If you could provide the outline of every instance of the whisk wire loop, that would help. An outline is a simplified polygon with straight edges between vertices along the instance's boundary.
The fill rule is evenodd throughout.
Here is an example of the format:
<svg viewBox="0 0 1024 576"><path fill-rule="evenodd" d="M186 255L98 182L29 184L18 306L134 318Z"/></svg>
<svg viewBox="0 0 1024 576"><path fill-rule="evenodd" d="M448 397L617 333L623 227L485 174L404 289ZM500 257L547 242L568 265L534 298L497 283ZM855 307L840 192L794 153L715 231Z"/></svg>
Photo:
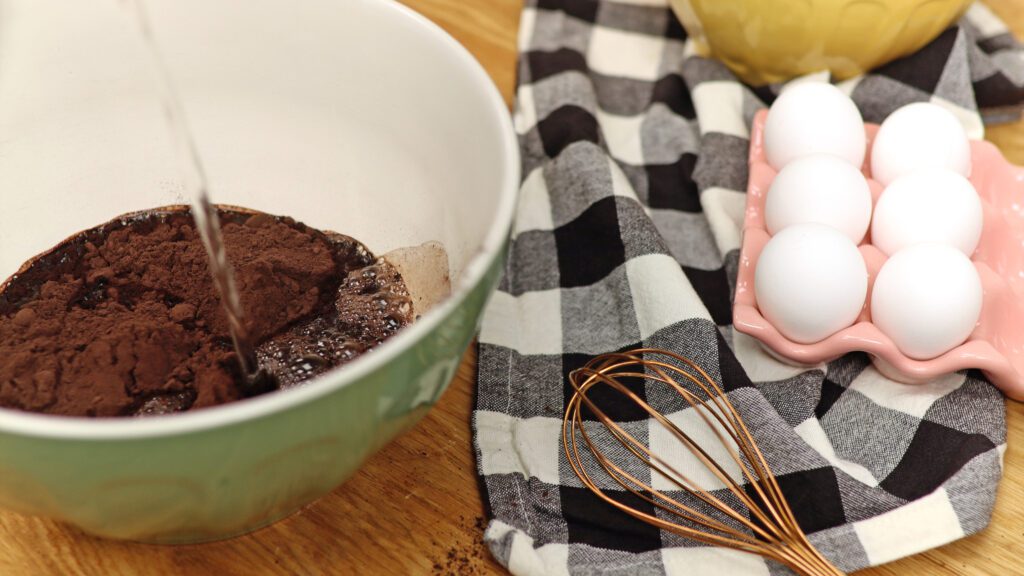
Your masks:
<svg viewBox="0 0 1024 576"><path fill-rule="evenodd" d="M744 551L783 563L799 573L811 576L832 576L843 574L814 548L800 526L754 437L722 388L697 363L672 352L650 347L599 356L568 375L574 390L563 419L563 447L570 466L585 486L602 500L638 520L698 542ZM589 393L597 386L604 386L634 405L670 434L721 486L713 490L690 478L665 456L659 454L612 419ZM629 380L666 387L686 402L682 409L692 409L711 433L700 435L717 440L721 452L736 465L737 473L730 473L705 445L625 383ZM587 453L609 479L628 493L654 507L653 514L613 497L595 478L583 459ZM640 479L630 466L615 462L600 447L610 440L625 448L621 455L630 455L651 471L651 483ZM660 478L696 501L689 504L653 486L655 478ZM610 436L599 440L587 429L597 425ZM730 505L720 497L723 487L741 506ZM713 515L693 507L696 502L718 513Z"/></svg>
<svg viewBox="0 0 1024 576"><path fill-rule="evenodd" d="M745 522L746 518L728 506L708 491L703 489L621 428L618 424L608 418L584 393L579 398L603 421L607 420L608 431L631 452L646 463L654 470L683 490L687 491L709 505L740 522ZM717 462L668 419L619 382L600 373L592 373L593 380L585 381L581 388L585 390L601 381L627 395L651 416L667 428L737 497L744 498L742 490ZM598 456L598 461L616 482L623 476L621 469L602 456ZM704 515L699 515L706 520L700 521L693 520L694 513L688 511L682 515L693 521L712 528L708 523L713 523L715 529L724 530L726 526ZM657 506L662 507L657 502L623 482L618 482L626 489ZM676 507L683 507L673 499L655 490L650 490ZM594 445L584 427L579 425L580 434L587 440L588 447ZM632 476L628 476L631 482L647 490L647 486ZM755 531L767 539L760 527L755 525ZM620 373L619 376L630 376L632 373ZM723 445L731 449L723 438ZM715 429L715 434L721 438L720 433ZM755 514L761 514L760 510L755 510Z"/></svg>

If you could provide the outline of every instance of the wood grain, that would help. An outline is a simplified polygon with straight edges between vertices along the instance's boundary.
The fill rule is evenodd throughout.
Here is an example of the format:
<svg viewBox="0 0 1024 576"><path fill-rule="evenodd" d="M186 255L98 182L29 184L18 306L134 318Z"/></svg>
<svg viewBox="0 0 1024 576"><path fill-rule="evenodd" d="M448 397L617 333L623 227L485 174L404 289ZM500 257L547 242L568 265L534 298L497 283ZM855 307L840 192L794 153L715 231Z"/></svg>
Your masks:
<svg viewBox="0 0 1024 576"><path fill-rule="evenodd" d="M0 512L0 576L63 574L72 575L273 574L487 574L504 572L482 545L483 506L475 477L470 431L475 355L469 350L450 389L419 426L384 449L344 486L288 519L253 534L225 542L193 546L166 547L114 542L93 538L47 520ZM1020 556L1024 554L1024 403L1008 404L1009 443L1005 472L991 526L979 535L903 560L859 573L874 576L906 574L953 575L1015 574L1024 572ZM521 0L404 0L449 31L482 62L510 104L514 93L516 33ZM990 129L989 136L1011 160L1024 165L1024 121ZM1024 0L988 0L993 9L1024 38Z"/></svg>

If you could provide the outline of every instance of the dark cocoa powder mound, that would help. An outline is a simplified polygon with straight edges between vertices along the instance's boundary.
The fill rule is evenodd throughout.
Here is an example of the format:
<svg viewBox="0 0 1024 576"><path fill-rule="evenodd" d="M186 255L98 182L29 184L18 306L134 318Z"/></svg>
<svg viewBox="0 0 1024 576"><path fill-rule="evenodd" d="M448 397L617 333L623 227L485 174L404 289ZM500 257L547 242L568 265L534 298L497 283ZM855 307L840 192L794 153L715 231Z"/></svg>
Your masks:
<svg viewBox="0 0 1024 576"><path fill-rule="evenodd" d="M181 208L169 208L128 216L77 235L36 260L0 288L0 407L76 416L113 416L157 414L206 407L241 399L244 389L224 316L209 273L206 253L188 211ZM413 310L399 273L352 238L320 232L285 217L221 209L222 231L251 333L257 343L260 363L274 374L281 387L292 386L350 360L379 344L409 322Z"/></svg>

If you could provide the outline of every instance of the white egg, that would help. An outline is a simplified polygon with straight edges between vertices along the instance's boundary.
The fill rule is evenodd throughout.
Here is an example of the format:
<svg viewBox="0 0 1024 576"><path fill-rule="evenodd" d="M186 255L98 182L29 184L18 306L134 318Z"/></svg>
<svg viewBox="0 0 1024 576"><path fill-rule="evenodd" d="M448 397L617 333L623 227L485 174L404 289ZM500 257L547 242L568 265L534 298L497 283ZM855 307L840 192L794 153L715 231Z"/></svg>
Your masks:
<svg viewBox="0 0 1024 576"><path fill-rule="evenodd" d="M798 224L786 228L773 237L765 246L757 261L755 271L755 295L758 307L763 316L785 336L798 343L815 343L852 324L861 312L866 298L868 277L865 263L855 244L846 236L833 228L820 224Z"/></svg>
<svg viewBox="0 0 1024 576"><path fill-rule="evenodd" d="M786 165L773 180L767 195L764 214L768 232L773 235L791 225L806 223L818 223L828 225L842 232L856 244L862 240L871 221L872 207L872 196L867 182L862 173L854 166L834 156L828 155L813 155L798 159Z"/></svg>
<svg viewBox="0 0 1024 576"><path fill-rule="evenodd" d="M862 164L866 153L866 138L862 117L853 101L837 88L828 83L804 81L792 84L783 91L770 108L764 128L764 145L768 162L775 170L780 170L793 160L813 154L832 154L859 168Z"/></svg>
<svg viewBox="0 0 1024 576"><path fill-rule="evenodd" d="M886 185L900 177L922 169L946 169L968 177L971 171L970 144L962 124L951 112L935 104L920 102L901 107L886 118L879 129L872 145L871 162L872 178Z"/></svg>
<svg viewBox="0 0 1024 576"><path fill-rule="evenodd" d="M872 243L884 253L891 255L911 245L927 242L936 242L954 247L969 257L975 251L981 236L983 225L983 207L974 186L962 175L946 170L915 172L897 179L887 186L877 202L872 223Z"/></svg>
<svg viewBox="0 0 1024 576"><path fill-rule="evenodd" d="M983 293L981 282L973 263L960 251L945 244L916 244L898 252L888 259L877 274L872 291L871 312L873 323L894 342L898 349L911 358L921 360L937 357L963 343L973 330L981 313Z"/></svg>

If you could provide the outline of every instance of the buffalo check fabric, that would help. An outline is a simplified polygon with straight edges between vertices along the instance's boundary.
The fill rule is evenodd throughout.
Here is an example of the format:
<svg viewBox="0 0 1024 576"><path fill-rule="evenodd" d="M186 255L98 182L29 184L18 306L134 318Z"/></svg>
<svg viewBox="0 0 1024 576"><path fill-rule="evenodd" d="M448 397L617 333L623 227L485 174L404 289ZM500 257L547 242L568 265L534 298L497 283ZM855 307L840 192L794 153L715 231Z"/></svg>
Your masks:
<svg viewBox="0 0 1024 576"><path fill-rule="evenodd" d="M976 372L953 374L922 386L904 386L883 378L861 354L811 368L796 368L774 361L750 338L731 329L731 311L747 179L748 129L755 111L771 103L781 86L752 89L741 84L718 62L696 55L664 0L527 0L522 16L515 121L523 154L524 177L505 278L486 310L480 335L478 390L473 420L478 472L491 520L484 536L495 557L517 575L614 574L783 574L787 569L759 558L693 543L643 524L599 501L575 477L561 449L561 418L571 390L566 374L598 354L642 346L665 348L694 359L721 383L755 435L805 531L819 549L845 571L882 563L954 540L985 528L993 507L1006 439L1003 397ZM918 53L838 85L856 101L867 121L878 122L899 106L916 101L933 101L955 112L973 137L983 136L982 110L989 119L1010 117L1024 98L1024 54L998 19L980 5ZM623 403L612 414L629 432L669 458L682 458L679 447L631 405ZM637 392L683 425L693 417L659 391L638 386ZM628 493L611 491L626 502Z"/></svg>

